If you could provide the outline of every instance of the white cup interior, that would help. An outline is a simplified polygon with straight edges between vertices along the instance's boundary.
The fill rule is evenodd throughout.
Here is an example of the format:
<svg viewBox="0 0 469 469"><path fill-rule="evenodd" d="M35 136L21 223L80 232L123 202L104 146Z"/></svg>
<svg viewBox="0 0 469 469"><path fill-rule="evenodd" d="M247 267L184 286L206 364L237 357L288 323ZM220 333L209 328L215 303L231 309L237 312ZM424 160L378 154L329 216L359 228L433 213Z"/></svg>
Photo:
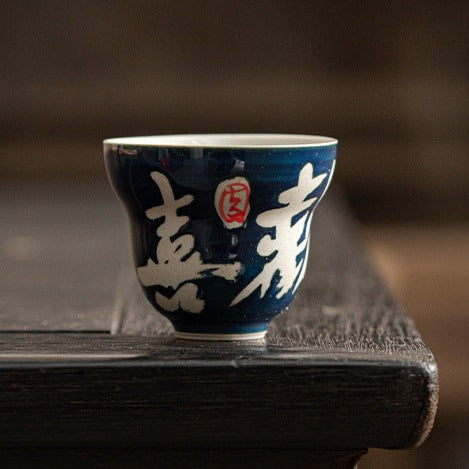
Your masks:
<svg viewBox="0 0 469 469"><path fill-rule="evenodd" d="M104 144L116 145L176 147L207 148L288 148L323 146L337 144L337 139L328 137L308 135L284 134L183 134L179 135L165 135L134 137L112 138L104 140Z"/></svg>

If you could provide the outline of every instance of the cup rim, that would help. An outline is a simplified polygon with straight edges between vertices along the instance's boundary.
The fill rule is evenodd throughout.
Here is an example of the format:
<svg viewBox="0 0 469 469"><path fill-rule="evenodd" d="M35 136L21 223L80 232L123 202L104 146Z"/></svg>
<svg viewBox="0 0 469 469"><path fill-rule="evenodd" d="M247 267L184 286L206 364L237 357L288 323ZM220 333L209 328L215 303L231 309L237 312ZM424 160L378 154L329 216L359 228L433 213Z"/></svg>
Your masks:
<svg viewBox="0 0 469 469"><path fill-rule="evenodd" d="M264 149L301 148L320 147L334 145L338 143L337 139L330 137L314 135L269 133L214 133L212 134L185 134L142 136L128 137L108 138L103 141L104 145L147 147L203 148L248 149Z"/></svg>

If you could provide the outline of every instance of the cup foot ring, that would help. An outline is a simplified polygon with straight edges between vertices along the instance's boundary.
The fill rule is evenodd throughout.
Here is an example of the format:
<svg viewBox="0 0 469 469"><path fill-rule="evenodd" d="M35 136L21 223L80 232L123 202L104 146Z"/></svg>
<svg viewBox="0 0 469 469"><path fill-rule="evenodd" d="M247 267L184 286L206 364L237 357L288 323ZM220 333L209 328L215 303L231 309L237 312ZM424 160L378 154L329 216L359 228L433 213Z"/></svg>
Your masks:
<svg viewBox="0 0 469 469"><path fill-rule="evenodd" d="M211 333L189 332L175 331L174 336L179 339L193 340L202 341L235 341L258 340L263 339L268 331L264 330L262 331L246 333Z"/></svg>

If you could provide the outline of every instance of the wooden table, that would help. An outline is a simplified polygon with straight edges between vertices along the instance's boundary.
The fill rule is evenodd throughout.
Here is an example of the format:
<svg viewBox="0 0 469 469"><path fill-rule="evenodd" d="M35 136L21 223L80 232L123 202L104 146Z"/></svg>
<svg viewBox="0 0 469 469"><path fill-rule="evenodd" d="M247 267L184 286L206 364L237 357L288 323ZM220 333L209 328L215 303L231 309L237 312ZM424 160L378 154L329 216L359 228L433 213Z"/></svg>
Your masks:
<svg viewBox="0 0 469 469"><path fill-rule="evenodd" d="M321 467L352 467L368 447L405 448L420 444L431 429L437 403L437 370L434 358L422 340L411 319L396 305L363 256L346 209L336 194L328 193L315 215L308 273L291 308L272 322L266 340L243 343L214 343L173 340L169 323L150 308L139 288L131 262L127 222L119 203L108 189L65 183L61 185L3 185L0 191L2 207L0 222L0 463L2 467L60 466L167 467Z"/></svg>

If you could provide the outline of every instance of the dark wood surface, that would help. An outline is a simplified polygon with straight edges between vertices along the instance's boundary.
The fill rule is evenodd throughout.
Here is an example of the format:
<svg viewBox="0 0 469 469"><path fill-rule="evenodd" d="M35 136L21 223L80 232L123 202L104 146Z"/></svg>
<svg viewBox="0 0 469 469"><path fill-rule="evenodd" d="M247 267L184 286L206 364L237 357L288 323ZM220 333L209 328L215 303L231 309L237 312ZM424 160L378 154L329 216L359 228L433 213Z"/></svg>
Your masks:
<svg viewBox="0 0 469 469"><path fill-rule="evenodd" d="M170 469L179 468L204 468L237 469L244 467L265 469L280 468L309 469L330 469L353 468L365 451L361 450L351 451L317 451L305 449L286 450L281 448L253 449L249 448L231 449L215 449L211 448L191 449L178 448L174 449L130 448L111 448L26 448L0 448L0 462L3 467L15 469L37 467L45 467L49 469L78 468L114 468L118 467ZM39 460L43 465L38 465Z"/></svg>
<svg viewBox="0 0 469 469"><path fill-rule="evenodd" d="M4 446L141 446L179 449L204 448L231 450L276 448L301 451L341 451L372 447L404 448L420 444L431 429L437 402L437 371L435 361L412 322L394 302L365 259L349 216L336 194L327 194L315 216L308 273L291 308L272 322L266 340L243 343L215 343L172 340L170 323L152 310L139 289L129 257L128 229L120 205L107 190L71 187L63 197L60 189L29 187L16 194L14 188L3 189L7 217L1 219L0 336L0 444Z"/></svg>

